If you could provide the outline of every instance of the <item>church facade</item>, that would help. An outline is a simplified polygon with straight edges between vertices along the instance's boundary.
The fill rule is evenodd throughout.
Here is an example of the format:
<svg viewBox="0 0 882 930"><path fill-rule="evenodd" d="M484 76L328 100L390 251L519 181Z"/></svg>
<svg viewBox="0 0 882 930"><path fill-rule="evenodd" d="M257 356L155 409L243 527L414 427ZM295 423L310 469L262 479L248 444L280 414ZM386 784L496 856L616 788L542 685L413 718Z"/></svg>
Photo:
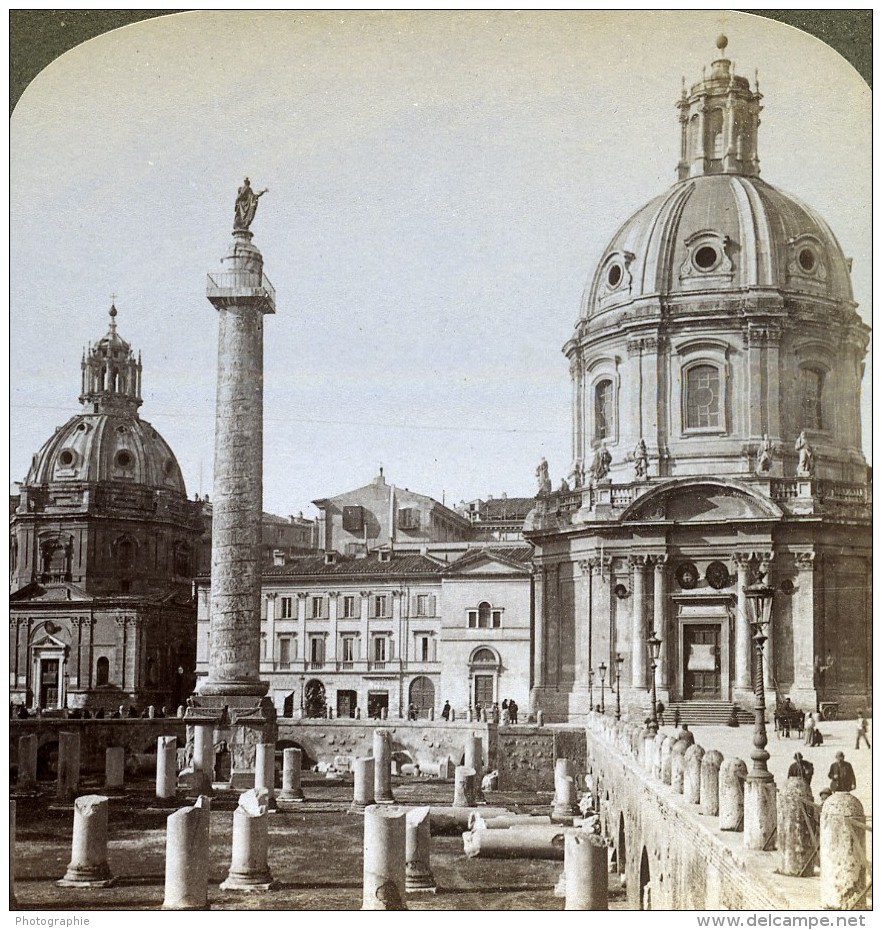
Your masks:
<svg viewBox="0 0 882 930"><path fill-rule="evenodd" d="M553 720L576 720L600 700L602 672L607 697L618 670L622 702L648 714L652 673L646 640L654 633L661 641L656 682L661 701L753 705L755 657L746 587L764 574L775 590L764 656L764 678L771 699L788 697L806 710L829 702L850 713L870 700L870 486L861 444L860 389L869 330L855 311L848 260L828 226L814 210L761 179L757 140L762 94L734 71L720 37L720 55L700 81L683 91L677 106L682 134L676 184L626 220L611 240L585 290L576 330L565 346L572 382L572 470L566 486L553 494L546 479L524 532L535 548L536 592L531 705Z"/></svg>
<svg viewBox="0 0 882 930"><path fill-rule="evenodd" d="M181 471L172 450L151 424L140 418L142 365L117 331L115 308L111 307L109 332L83 355L80 402L84 409L58 428L35 456L11 516L10 595L10 701L36 709L81 708L114 710L122 704L178 705L194 685L196 608L190 587L196 570L201 519L199 502L188 501Z"/></svg>

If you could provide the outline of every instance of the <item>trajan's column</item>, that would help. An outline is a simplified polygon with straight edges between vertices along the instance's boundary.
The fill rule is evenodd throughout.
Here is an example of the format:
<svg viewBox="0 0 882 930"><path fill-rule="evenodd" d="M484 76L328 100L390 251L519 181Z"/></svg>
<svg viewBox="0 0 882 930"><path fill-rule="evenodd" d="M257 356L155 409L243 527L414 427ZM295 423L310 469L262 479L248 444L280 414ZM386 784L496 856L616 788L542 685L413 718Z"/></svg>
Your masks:
<svg viewBox="0 0 882 930"><path fill-rule="evenodd" d="M260 608L260 552L262 505L263 437L263 317L275 312L275 292L263 272L263 257L252 241L251 225L263 192L254 192L247 177L236 198L233 238L228 254L222 259L224 270L208 275L207 296L219 313L219 323L212 536L209 674L197 687L197 696L187 718L196 723L199 718L215 721L215 742L224 741L231 751L233 774L253 768L253 742L262 738L258 732L274 724L275 713L266 695L269 686L259 678Z"/></svg>

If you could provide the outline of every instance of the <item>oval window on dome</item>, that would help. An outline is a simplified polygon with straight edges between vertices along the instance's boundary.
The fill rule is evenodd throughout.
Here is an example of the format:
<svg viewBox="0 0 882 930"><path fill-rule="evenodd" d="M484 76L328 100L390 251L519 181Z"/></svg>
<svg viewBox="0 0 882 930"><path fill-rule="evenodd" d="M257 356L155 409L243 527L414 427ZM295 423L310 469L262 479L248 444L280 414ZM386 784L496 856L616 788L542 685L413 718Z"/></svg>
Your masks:
<svg viewBox="0 0 882 930"><path fill-rule="evenodd" d="M131 467L133 463L133 456L126 450L121 450L117 453L115 461L118 466L125 469Z"/></svg>
<svg viewBox="0 0 882 930"><path fill-rule="evenodd" d="M71 450L65 449L59 455L59 464L64 467L69 467L73 465L75 460L75 455Z"/></svg>
<svg viewBox="0 0 882 930"><path fill-rule="evenodd" d="M702 271L708 271L714 268L719 260L719 254L716 248L709 245L705 245L696 250L693 259L695 265Z"/></svg>
<svg viewBox="0 0 882 930"><path fill-rule="evenodd" d="M609 268L607 272L607 282L610 288L617 288L620 284L622 280L623 274L621 265L617 263L613 263Z"/></svg>
<svg viewBox="0 0 882 930"><path fill-rule="evenodd" d="M169 477L173 476L175 467L173 461L170 459L165 461L164 468L165 476Z"/></svg>
<svg viewBox="0 0 882 930"><path fill-rule="evenodd" d="M810 272L814 271L817 264L817 259L813 250L809 248L803 248L799 253L798 258L799 264L803 271L811 273Z"/></svg>

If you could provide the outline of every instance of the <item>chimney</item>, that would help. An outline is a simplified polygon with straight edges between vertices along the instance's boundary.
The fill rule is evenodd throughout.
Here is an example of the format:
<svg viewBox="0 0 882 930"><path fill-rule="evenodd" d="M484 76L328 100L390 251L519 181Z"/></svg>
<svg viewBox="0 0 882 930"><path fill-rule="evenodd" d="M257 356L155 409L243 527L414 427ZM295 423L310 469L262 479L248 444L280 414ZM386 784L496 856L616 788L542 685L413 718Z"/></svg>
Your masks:
<svg viewBox="0 0 882 930"><path fill-rule="evenodd" d="M286 564L285 554L283 550L275 549L273 552L273 563L274 567L280 567Z"/></svg>
<svg viewBox="0 0 882 930"><path fill-rule="evenodd" d="M324 565L332 565L336 563L336 559L337 553L333 550L326 550L324 553Z"/></svg>

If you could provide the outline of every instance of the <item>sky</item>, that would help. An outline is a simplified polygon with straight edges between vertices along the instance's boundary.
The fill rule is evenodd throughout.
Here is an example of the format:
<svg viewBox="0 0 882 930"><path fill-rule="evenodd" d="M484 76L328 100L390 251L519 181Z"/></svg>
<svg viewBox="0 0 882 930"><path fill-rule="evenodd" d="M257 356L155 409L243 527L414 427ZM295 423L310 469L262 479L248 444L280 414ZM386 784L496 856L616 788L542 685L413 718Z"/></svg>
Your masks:
<svg viewBox="0 0 882 930"><path fill-rule="evenodd" d="M716 55L715 38L724 31L737 74L759 77L764 106L759 144L763 178L806 202L824 215L853 264L855 298L870 323L871 261L870 90L849 64L821 41L780 23L733 11L625 12L192 12L142 22L95 38L58 58L31 83L12 114L10 133L10 480L23 480L34 452L77 410L82 350L104 334L114 293L120 334L144 357L142 414L175 449L190 495L212 493L217 314L205 297L205 275L219 268L230 239L236 189L247 174L256 189L268 188L251 229L277 293L277 312L265 325L264 507L274 513L315 515L309 502L367 484L382 465L388 481L453 504L478 497L535 494L535 465L545 455L555 485L570 466L570 381L562 348L577 320L582 289L621 222L675 182L680 137L675 106L682 76L694 83ZM865 453L870 457L869 363L863 395Z"/></svg>

